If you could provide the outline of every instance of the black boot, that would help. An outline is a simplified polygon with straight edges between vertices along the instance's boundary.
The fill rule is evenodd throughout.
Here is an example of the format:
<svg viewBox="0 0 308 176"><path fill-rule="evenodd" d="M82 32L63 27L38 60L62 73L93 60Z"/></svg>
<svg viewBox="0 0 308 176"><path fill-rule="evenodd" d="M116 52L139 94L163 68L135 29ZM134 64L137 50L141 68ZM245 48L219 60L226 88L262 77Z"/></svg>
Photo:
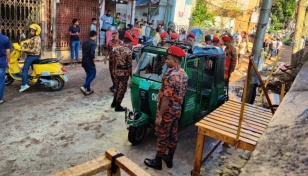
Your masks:
<svg viewBox="0 0 308 176"><path fill-rule="evenodd" d="M111 106L111 108L115 108L116 104L116 99L115 101L116 98L114 96Z"/></svg>
<svg viewBox="0 0 308 176"><path fill-rule="evenodd" d="M163 159L166 164L168 168L172 168L173 164L173 158L174 152L169 152L168 155L164 154L162 159Z"/></svg>
<svg viewBox="0 0 308 176"><path fill-rule="evenodd" d="M116 112L119 112L126 111L127 108L126 107L122 107L120 104L116 104L115 109Z"/></svg>
<svg viewBox="0 0 308 176"><path fill-rule="evenodd" d="M144 161L144 164L149 167L153 168L157 170L162 170L162 156L156 155L157 156L153 159L148 159L147 157Z"/></svg>
<svg viewBox="0 0 308 176"><path fill-rule="evenodd" d="M114 84L113 86L112 86L109 88L111 92L113 92L114 94L115 88Z"/></svg>

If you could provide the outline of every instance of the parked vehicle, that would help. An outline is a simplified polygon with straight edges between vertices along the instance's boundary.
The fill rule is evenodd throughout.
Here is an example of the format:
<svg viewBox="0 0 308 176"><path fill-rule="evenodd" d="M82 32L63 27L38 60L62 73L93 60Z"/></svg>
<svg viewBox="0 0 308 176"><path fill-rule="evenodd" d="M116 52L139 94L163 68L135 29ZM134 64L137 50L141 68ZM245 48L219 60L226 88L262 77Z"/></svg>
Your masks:
<svg viewBox="0 0 308 176"><path fill-rule="evenodd" d="M191 46L184 43L176 43L176 45L184 49L187 53L187 57L182 59L181 67L185 70L189 78L187 90L184 100L182 111L182 115L179 122L179 126L183 126L198 120L206 115L225 102L227 98L227 94L224 85L224 69L225 55L222 49L217 47L198 44ZM138 144L144 139L147 128L155 125L156 112L158 92L162 84L162 78L168 69L165 63L166 53L166 48L149 46L142 48L142 54L132 78L131 89L131 101L133 109L131 110L127 110L125 114L125 120L128 127L128 140L134 145Z"/></svg>
<svg viewBox="0 0 308 176"><path fill-rule="evenodd" d="M62 66L59 62L60 58L56 59L51 58L49 59L43 59L33 63L32 66L33 71L32 72L29 76L29 82L33 84L40 84L50 88L50 90L54 91L58 91L62 89L63 88L66 81L68 81L68 77L65 75L66 71L66 68ZM21 56L21 53L22 47L26 46L29 41L30 40L26 40L19 43L13 43L13 47L14 49L10 56L9 70L7 70L5 81L5 83L7 86L11 84L16 80L18 81L22 81L22 72L20 68L19 69L18 61Z"/></svg>

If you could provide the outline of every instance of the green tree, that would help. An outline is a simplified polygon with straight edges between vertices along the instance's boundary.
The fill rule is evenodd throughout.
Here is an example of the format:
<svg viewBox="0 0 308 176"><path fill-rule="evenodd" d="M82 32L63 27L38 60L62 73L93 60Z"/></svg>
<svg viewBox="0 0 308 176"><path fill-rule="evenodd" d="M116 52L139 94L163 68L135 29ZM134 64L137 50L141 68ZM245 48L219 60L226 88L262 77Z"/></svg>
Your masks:
<svg viewBox="0 0 308 176"><path fill-rule="evenodd" d="M295 10L296 4L296 0L274 0L273 3L273 5L271 11L271 28L275 30L279 30L287 27L289 22L293 18Z"/></svg>
<svg viewBox="0 0 308 176"><path fill-rule="evenodd" d="M213 15L209 13L208 14L208 10L206 4L204 0L197 0L195 9L193 10L192 17L192 21L194 26L198 26L205 27L209 26L209 24L205 22L208 21L213 22Z"/></svg>

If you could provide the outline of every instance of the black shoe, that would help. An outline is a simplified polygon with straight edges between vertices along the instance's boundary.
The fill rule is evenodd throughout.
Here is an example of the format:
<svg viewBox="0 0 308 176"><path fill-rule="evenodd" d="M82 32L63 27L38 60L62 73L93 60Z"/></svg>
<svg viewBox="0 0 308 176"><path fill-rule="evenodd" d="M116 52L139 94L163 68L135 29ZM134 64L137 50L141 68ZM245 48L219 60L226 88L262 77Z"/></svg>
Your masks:
<svg viewBox="0 0 308 176"><path fill-rule="evenodd" d="M108 89L110 89L110 91L114 93L115 90L115 86L112 86Z"/></svg>
<svg viewBox="0 0 308 176"><path fill-rule="evenodd" d="M162 170L162 157L157 155L156 155L155 159L150 159L146 158L144 161L144 164L149 167L153 168L157 170Z"/></svg>
<svg viewBox="0 0 308 176"><path fill-rule="evenodd" d="M126 111L127 108L125 107L120 106L122 105L118 105L116 106L115 107L115 111L118 112Z"/></svg>
<svg viewBox="0 0 308 176"><path fill-rule="evenodd" d="M173 160L172 162L173 159L174 158L167 155L165 153L162 158L166 164L168 168L172 168L173 164Z"/></svg>
<svg viewBox="0 0 308 176"><path fill-rule="evenodd" d="M116 102L114 97L113 100L113 101L111 105L111 108L115 108L116 106Z"/></svg>

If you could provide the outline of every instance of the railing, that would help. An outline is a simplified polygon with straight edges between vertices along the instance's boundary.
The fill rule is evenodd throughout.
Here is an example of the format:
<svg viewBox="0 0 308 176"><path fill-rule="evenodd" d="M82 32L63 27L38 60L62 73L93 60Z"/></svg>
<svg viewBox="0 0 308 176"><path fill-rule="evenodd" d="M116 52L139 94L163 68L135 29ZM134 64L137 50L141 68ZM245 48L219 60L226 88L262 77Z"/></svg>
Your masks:
<svg viewBox="0 0 308 176"><path fill-rule="evenodd" d="M89 176L97 174L103 172L107 171L107 175L110 176L120 176L121 174L121 169L125 171L128 175L133 176L150 176L150 175L133 162L116 150L116 149L112 148L106 151L105 152L105 156L100 157L82 164L78 165L62 171L51 175L52 176Z"/></svg>

